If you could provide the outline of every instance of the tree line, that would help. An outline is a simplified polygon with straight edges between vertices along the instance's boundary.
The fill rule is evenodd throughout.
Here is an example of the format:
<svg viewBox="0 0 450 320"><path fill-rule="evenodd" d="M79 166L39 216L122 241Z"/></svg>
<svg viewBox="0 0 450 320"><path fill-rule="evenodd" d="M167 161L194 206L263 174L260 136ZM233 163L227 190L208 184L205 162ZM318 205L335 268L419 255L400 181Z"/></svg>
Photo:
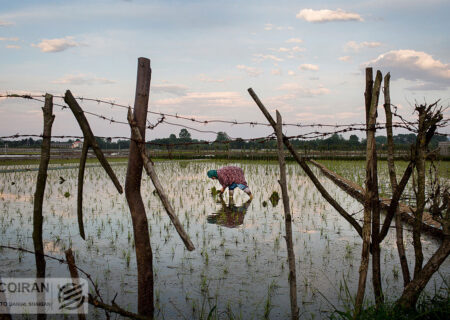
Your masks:
<svg viewBox="0 0 450 320"><path fill-rule="evenodd" d="M199 150L222 149L277 149L276 140L260 142L252 141L246 141L240 138L231 141L231 140L226 132L218 132L214 143L210 144L205 140L192 139L190 132L186 129L181 129L178 135L171 134L166 138L161 138L150 140L147 148L154 149L168 148L173 149L192 149ZM307 140L292 139L291 144L296 148L311 150L365 150L366 146L366 139L361 139L356 135L350 135L348 139L339 134L334 134L328 138ZM41 146L42 140L40 139L26 138L28 139L12 140L8 141L0 139L0 147L25 147L36 148ZM397 149L402 150L408 150L412 144L416 142L416 134L412 133L408 134L400 134L393 136L394 143ZM96 138L101 149L128 149L130 144L130 140L121 140L113 141L110 139ZM376 145L379 150L387 150L387 136L380 135L375 137ZM437 148L439 142L448 140L446 136L434 136L430 142L431 149ZM66 146L73 143L77 140L70 139L62 142L52 142L52 144L63 144ZM222 143L225 141L230 141L229 143ZM186 143L186 145L181 144Z"/></svg>

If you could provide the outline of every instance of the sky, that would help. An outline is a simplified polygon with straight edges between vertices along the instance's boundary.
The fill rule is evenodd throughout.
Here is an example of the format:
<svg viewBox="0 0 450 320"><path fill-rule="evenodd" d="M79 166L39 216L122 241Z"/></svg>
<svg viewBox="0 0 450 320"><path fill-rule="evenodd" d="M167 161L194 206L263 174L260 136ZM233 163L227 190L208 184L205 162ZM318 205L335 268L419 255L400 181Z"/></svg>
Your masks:
<svg viewBox="0 0 450 320"><path fill-rule="evenodd" d="M284 1L247 0L243 1L170 0L160 1L115 0L67 1L9 1L0 0L0 93L45 94L63 95L68 88L75 96L102 99L133 106L135 93L137 61L140 56L151 59L152 73L149 110L189 116L201 120L213 119L266 122L246 90L251 87L271 112L279 110L285 122L304 124L342 124L361 123L365 120L364 109L365 67L369 66L391 76L391 101L406 119L414 119L414 104L441 100L442 106L447 107L450 101L450 24L448 17L450 2L438 0ZM42 133L42 103L19 99L0 99L0 135ZM231 138L248 138L266 136L272 132L271 128L217 124L201 125L177 120L172 122L207 131L226 131ZM70 111L55 107L54 135L82 135ZM130 136L129 127L88 116L94 134L100 136ZM81 102L81 108L126 122L126 110L96 103ZM166 137L172 133L178 134L181 127L162 124L147 132L147 139ZM194 138L214 140L215 134L207 134L188 129ZM286 134L293 135L302 134L311 129L285 128ZM380 97L379 121L385 121ZM156 123L159 116L149 115L149 123ZM62 99L54 98L55 103L62 103ZM449 134L448 127L440 130Z"/></svg>

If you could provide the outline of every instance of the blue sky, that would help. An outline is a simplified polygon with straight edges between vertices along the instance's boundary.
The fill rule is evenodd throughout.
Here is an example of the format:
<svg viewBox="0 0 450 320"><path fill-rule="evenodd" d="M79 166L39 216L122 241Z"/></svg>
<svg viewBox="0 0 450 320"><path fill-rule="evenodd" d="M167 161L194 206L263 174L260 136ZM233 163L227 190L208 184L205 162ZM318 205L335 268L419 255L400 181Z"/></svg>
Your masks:
<svg viewBox="0 0 450 320"><path fill-rule="evenodd" d="M450 94L450 23L447 16L450 11L449 1L384 0L370 1L138 1L99 1L0 1L0 92L43 93L63 94L67 88L76 96L110 99L123 104L133 104L135 86L137 58L141 56L151 58L152 76L150 110L194 116L200 119L249 120L265 121L247 93L247 88L252 87L271 111L278 108L287 122L344 124L363 121L364 67L369 65L391 74L391 101L410 119L414 102L432 102L440 97L444 106L448 106ZM0 135L19 133L41 133L42 117L39 103L2 99L0 103ZM211 125L200 129L223 130L233 137L258 137L270 133L270 129L223 125ZM55 108L54 134L81 134L72 115ZM130 135L127 126L113 125L89 117L95 134L105 136ZM82 108L123 120L127 118L123 110L85 102ZM161 125L147 133L149 139L179 132L179 127ZM213 139L215 135L192 132L194 138ZM290 128L287 134L298 134L303 132ZM151 115L150 122L156 122L157 117ZM380 110L380 122L384 113Z"/></svg>

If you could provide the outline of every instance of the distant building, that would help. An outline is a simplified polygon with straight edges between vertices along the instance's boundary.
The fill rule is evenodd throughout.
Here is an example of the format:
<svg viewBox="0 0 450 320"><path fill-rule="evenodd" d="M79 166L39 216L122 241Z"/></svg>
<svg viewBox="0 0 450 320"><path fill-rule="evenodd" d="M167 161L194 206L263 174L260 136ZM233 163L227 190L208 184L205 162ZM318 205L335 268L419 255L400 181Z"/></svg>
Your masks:
<svg viewBox="0 0 450 320"><path fill-rule="evenodd" d="M439 150L439 154L442 156L450 156L450 141L446 141L442 142L439 142L438 144Z"/></svg>
<svg viewBox="0 0 450 320"><path fill-rule="evenodd" d="M70 143L64 142L52 141L51 144L51 148L55 148L64 149L71 148L72 144Z"/></svg>
<svg viewBox="0 0 450 320"><path fill-rule="evenodd" d="M83 143L83 142L80 141L80 140L76 140L78 141L73 142L71 148L75 149L77 148L81 148Z"/></svg>

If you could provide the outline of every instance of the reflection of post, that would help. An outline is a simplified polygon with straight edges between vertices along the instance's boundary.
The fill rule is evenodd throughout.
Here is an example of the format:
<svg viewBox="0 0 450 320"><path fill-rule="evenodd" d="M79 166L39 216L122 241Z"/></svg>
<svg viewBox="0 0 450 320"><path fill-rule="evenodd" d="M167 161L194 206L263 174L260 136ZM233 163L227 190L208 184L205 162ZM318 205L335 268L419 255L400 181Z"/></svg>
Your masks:
<svg viewBox="0 0 450 320"><path fill-rule="evenodd" d="M292 220L289 202L289 196L287 191L286 174L284 150L283 144L282 121L280 113L276 111L277 118L276 131L278 147L278 155L280 170L280 178L279 183L281 187L284 211L285 213L285 224L286 234L285 238L287 246L288 259L289 263L289 278L290 291L291 313L291 319L298 319L299 315L299 309L297 303L296 275L295 256L293 248L292 233Z"/></svg>
<svg viewBox="0 0 450 320"><path fill-rule="evenodd" d="M141 195L141 183L143 163L137 142L138 138L134 135L132 130L130 145L128 166L125 187L125 194L130 210L133 226L136 255L138 278L138 314L152 317L154 312L153 279L152 252L150 242L148 223ZM150 60L146 58L139 58L134 111L133 115L136 125L139 129L142 139L145 140L145 126L146 122L151 78Z"/></svg>
<svg viewBox="0 0 450 320"><path fill-rule="evenodd" d="M53 121L55 117L53 114L53 96L49 94L46 94L45 99L45 104L43 108L44 123L43 136L41 148L41 155L39 168L34 197L33 226L33 234L32 234L35 252L36 270L36 278L44 280L45 276L46 263L45 262L42 236L43 222L43 216L42 214L44 195L47 177L47 171L50 158L51 133ZM38 308L39 312L37 316L38 319L46 319L45 307L41 307L39 303ZM45 292L37 293L37 302L45 302Z"/></svg>
<svg viewBox="0 0 450 320"><path fill-rule="evenodd" d="M75 261L71 248L69 248L69 249L65 251L66 258L72 280L72 281L75 285L79 285L79 279L78 272L76 268ZM78 319L81 320L85 320L86 318L85 314L84 313L84 305L82 304L78 309Z"/></svg>

